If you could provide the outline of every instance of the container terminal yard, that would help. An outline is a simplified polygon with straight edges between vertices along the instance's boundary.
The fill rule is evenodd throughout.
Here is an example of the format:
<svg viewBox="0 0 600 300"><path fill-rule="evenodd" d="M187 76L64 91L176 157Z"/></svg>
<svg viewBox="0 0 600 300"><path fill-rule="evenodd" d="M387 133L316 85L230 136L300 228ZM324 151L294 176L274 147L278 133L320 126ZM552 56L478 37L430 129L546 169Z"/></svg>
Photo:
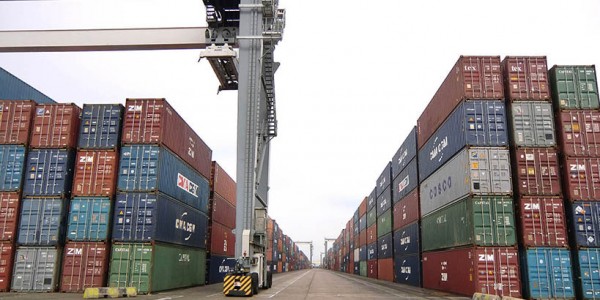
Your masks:
<svg viewBox="0 0 600 300"><path fill-rule="evenodd" d="M150 299L223 299L235 296L292 299L600 299L600 103L596 71L597 55L572 60L546 46L515 54L509 44L479 53L467 46L452 56L445 54L444 65L417 75L429 83L422 106L403 99L409 113L398 131L378 129L378 137L394 141L384 157L357 159L371 170L349 169L335 176L359 178L361 191L352 190L335 197L327 222L292 205L275 210L280 200L272 191L282 175L276 171L277 141L287 135L279 111L287 105L281 95L291 95L274 82L280 82L287 58L277 61L274 54L295 35L284 31L297 8L276 0L197 0L206 14L204 26L73 29L6 29L0 28L0 299L73 299L114 297ZM209 65L218 94L237 94L236 135L235 145L217 146L212 136L223 134L219 125L201 129L178 99L135 92L109 101L63 100L2 65L4 55L37 55L47 53L111 53L143 51L198 51L201 64ZM327 190L345 190L347 186L315 181L309 177L305 186L327 185ZM292 224L280 209L298 210ZM371 144L378 149L389 143ZM546 4L566 8L570 4Z"/></svg>

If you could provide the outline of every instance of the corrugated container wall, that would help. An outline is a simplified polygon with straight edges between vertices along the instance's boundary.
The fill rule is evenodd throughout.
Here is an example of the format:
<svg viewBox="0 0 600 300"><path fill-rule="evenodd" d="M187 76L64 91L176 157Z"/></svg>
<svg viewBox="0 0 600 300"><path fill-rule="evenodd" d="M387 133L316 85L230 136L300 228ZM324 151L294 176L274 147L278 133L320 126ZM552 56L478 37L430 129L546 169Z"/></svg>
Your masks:
<svg viewBox="0 0 600 300"><path fill-rule="evenodd" d="M376 195L377 197L383 193L386 189L387 187L391 185L392 182L391 177L391 162L388 162L388 163L378 178L376 182L376 188L377 192Z"/></svg>
<svg viewBox="0 0 600 300"><path fill-rule="evenodd" d="M419 254L405 256L399 255L394 256L394 282L398 283L405 284L417 287L421 287L421 258Z"/></svg>
<svg viewBox="0 0 600 300"><path fill-rule="evenodd" d="M367 213L370 213L372 209L376 207L377 203L377 188L376 186L368 197L367 206Z"/></svg>
<svg viewBox="0 0 600 300"><path fill-rule="evenodd" d="M578 156L581 157L585 156L590 157L600 157L600 111L594 110L570 110L568 111L559 111L556 115L556 128L558 136L558 143L563 155L570 157Z"/></svg>
<svg viewBox="0 0 600 300"><path fill-rule="evenodd" d="M516 205L519 227L519 236L521 244L527 247L568 247L567 228L567 223L563 199L559 197L535 196L524 196L517 199Z"/></svg>
<svg viewBox="0 0 600 300"><path fill-rule="evenodd" d="M83 104L81 123L79 131L78 149L118 149L120 145L122 126L122 122L124 107L120 104Z"/></svg>
<svg viewBox="0 0 600 300"><path fill-rule="evenodd" d="M124 118L122 140L123 144L163 144L190 165L207 179L211 178L212 151L185 121L180 116L165 99L126 99L126 109Z"/></svg>
<svg viewBox="0 0 600 300"><path fill-rule="evenodd" d="M236 182L216 161L212 161L212 170L210 180L211 191L213 191L218 194L224 199L231 203L235 208L236 202Z"/></svg>
<svg viewBox="0 0 600 300"><path fill-rule="evenodd" d="M60 292L83 292L86 288L95 287L102 287L106 286L107 275L108 271L108 261L110 248L108 244L100 242L69 242L65 245L64 252L64 256L62 262L62 268L60 284Z"/></svg>
<svg viewBox="0 0 600 300"><path fill-rule="evenodd" d="M552 96L555 106L561 110L582 109L598 109L600 106L596 73L594 65L588 66L559 66L555 65L549 71L549 79L552 92Z"/></svg>
<svg viewBox="0 0 600 300"><path fill-rule="evenodd" d="M21 191L23 182L26 153L26 148L21 145L0 145L0 170L3 170L0 173L0 191L10 191L17 192Z"/></svg>
<svg viewBox="0 0 600 300"><path fill-rule="evenodd" d="M117 151L95 150L90 151L84 150L78 150L75 165L75 170L72 196L101 196L112 197L116 192L116 188L118 173L117 165L119 160Z"/></svg>
<svg viewBox="0 0 600 300"><path fill-rule="evenodd" d="M219 195L214 193L212 201L212 213L210 216L212 222L216 222L226 226L228 228L235 228L236 222L235 216L236 214L236 207Z"/></svg>
<svg viewBox="0 0 600 300"><path fill-rule="evenodd" d="M210 226L211 235L210 240L210 255L224 256L233 257L235 254L235 235L232 228L228 228L218 223L212 222Z"/></svg>
<svg viewBox="0 0 600 300"><path fill-rule="evenodd" d="M393 203L396 203L402 199L418 187L419 182L418 173L418 166L417 159L413 159L398 175L393 181Z"/></svg>
<svg viewBox="0 0 600 300"><path fill-rule="evenodd" d="M19 193L13 192L0 192L0 241L12 241L16 238L18 225L18 221L20 214L20 206L21 198Z"/></svg>
<svg viewBox="0 0 600 300"><path fill-rule="evenodd" d="M468 99L504 99L504 89L499 56L461 56L449 73L417 121L417 135L418 149L420 149L447 117L461 101Z"/></svg>
<svg viewBox="0 0 600 300"><path fill-rule="evenodd" d="M30 131L36 104L34 101L28 100L22 100L18 101L0 101L0 144L15 144L28 146L29 141ZM0 92L2 89L0 86Z"/></svg>
<svg viewBox="0 0 600 300"><path fill-rule="evenodd" d="M398 230L393 233L393 252L395 256L419 255L421 253L420 224L417 222L406 226Z"/></svg>
<svg viewBox="0 0 600 300"><path fill-rule="evenodd" d="M0 292L6 292L10 290L10 286L12 275L13 266L14 260L14 250L15 248L12 242L0 242Z"/></svg>
<svg viewBox="0 0 600 300"><path fill-rule="evenodd" d="M382 193L378 196L377 201L376 215L378 217L382 215L386 212L390 210L392 206L392 193L391 186L388 185Z"/></svg>
<svg viewBox="0 0 600 300"><path fill-rule="evenodd" d="M417 144L416 127L413 128L403 142L393 157L391 162L392 174L392 179L396 178L401 171L417 156Z"/></svg>
<svg viewBox="0 0 600 300"><path fill-rule="evenodd" d="M504 83L506 88L505 95L507 100L512 101L527 100L550 101L550 89L548 79L548 71L547 60L545 56L506 56L502 62L502 69L505 82Z"/></svg>
<svg viewBox="0 0 600 300"><path fill-rule="evenodd" d="M42 246L55 246L62 245L64 242L66 227L67 204L68 200L60 198L22 198L19 230L19 234L17 240L17 245Z"/></svg>
<svg viewBox="0 0 600 300"><path fill-rule="evenodd" d="M570 299L574 299L575 295L571 260L569 250L557 248L530 248L525 251L523 258L523 270L526 272L523 275L523 284L526 297L537 299L554 299L559 298Z"/></svg>
<svg viewBox="0 0 600 300"><path fill-rule="evenodd" d="M562 191L560 179L560 174L558 153L555 149L547 148L523 148L513 151L513 168L515 176L514 181L519 195L561 195Z"/></svg>
<svg viewBox="0 0 600 300"><path fill-rule="evenodd" d="M394 204L393 213L393 229L395 230L405 226L416 221L420 219L419 202L419 189L414 189L411 193L396 203Z"/></svg>
<svg viewBox="0 0 600 300"><path fill-rule="evenodd" d="M50 98L4 69L0 67L0 100L34 100L38 103L55 103L55 101Z"/></svg>
<svg viewBox="0 0 600 300"><path fill-rule="evenodd" d="M571 221L570 237L573 245L577 248L595 248L600 247L600 217L600 202L596 201L576 201L568 205L568 215Z"/></svg>
<svg viewBox="0 0 600 300"><path fill-rule="evenodd" d="M26 172L23 190L23 195L28 196L47 196L68 197L71 192L73 171L75 156L74 151L63 149L31 149L27 156L27 163Z"/></svg>
<svg viewBox="0 0 600 300"><path fill-rule="evenodd" d="M582 200L600 200L600 189L598 188L600 185L600 158L587 158L566 158L563 164L563 170L564 192L565 198L571 201Z"/></svg>
<svg viewBox="0 0 600 300"><path fill-rule="evenodd" d="M574 257L575 265L574 263L575 278L577 278L577 296L582 299L598 299L600 296L600 287L598 283L597 273L600 268L600 249L581 249L575 253Z"/></svg>
<svg viewBox="0 0 600 300"><path fill-rule="evenodd" d="M11 288L12 291L21 292L52 292L56 290L58 286L62 254L61 248L45 247L17 247L16 252L13 273Z"/></svg>
<svg viewBox="0 0 600 300"><path fill-rule="evenodd" d="M30 147L35 148L76 148L78 139L81 113L81 109L76 104L44 104L36 106L32 127L32 131L30 141Z"/></svg>
<svg viewBox="0 0 600 300"><path fill-rule="evenodd" d="M107 197L75 197L70 202L70 206L67 231L67 239L74 241L108 241L110 238L110 231L112 223L112 217L111 200Z"/></svg>
<svg viewBox="0 0 600 300"><path fill-rule="evenodd" d="M550 102L526 101L528 102L517 102L511 103L509 122L511 126L511 143L517 147L552 147L556 146L556 142L553 111Z"/></svg>
<svg viewBox="0 0 600 300"><path fill-rule="evenodd" d="M237 259L224 256L211 255L207 262L208 265L207 278L206 277L207 284L222 283L226 275L234 270ZM273 269L271 266L271 272Z"/></svg>

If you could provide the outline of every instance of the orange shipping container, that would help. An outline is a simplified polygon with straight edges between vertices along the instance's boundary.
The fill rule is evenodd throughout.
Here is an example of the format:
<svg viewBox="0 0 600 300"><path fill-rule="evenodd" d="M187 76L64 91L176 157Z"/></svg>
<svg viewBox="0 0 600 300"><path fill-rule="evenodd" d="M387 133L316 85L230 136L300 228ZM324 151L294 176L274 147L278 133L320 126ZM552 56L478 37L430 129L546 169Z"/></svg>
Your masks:
<svg viewBox="0 0 600 300"><path fill-rule="evenodd" d="M379 259L377 263L378 273L378 279L388 281L392 283L394 279L393 258L388 258L386 259Z"/></svg>
<svg viewBox="0 0 600 300"><path fill-rule="evenodd" d="M111 197L115 194L118 175L117 167L119 159L116 151L96 150L80 150L77 154L73 187L73 196L102 196Z"/></svg>

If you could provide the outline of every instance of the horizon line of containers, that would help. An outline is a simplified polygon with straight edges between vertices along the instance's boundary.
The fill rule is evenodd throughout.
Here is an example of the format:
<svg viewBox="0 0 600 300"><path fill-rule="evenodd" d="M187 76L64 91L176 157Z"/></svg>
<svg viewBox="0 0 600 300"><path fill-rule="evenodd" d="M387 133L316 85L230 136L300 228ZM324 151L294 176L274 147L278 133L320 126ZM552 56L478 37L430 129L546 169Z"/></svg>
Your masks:
<svg viewBox="0 0 600 300"><path fill-rule="evenodd" d="M326 265L330 269L393 282L469 296L478 293L529 299L600 299L600 127L600 108L595 65L555 65L548 71L546 56L486 56L460 56L409 134L377 180L375 188L362 202L327 254Z"/></svg>
<svg viewBox="0 0 600 300"><path fill-rule="evenodd" d="M82 110L75 104L38 104L30 100L0 100L0 166L3 170L0 180L0 291L35 292L82 292L89 287L135 287L142 294L165 290L222 282L225 275L234 267L236 183L217 162L212 160L212 151L170 105L165 99L127 99L125 104L84 104ZM289 253L285 268L273 269L277 272L307 268L308 261L302 252Z"/></svg>

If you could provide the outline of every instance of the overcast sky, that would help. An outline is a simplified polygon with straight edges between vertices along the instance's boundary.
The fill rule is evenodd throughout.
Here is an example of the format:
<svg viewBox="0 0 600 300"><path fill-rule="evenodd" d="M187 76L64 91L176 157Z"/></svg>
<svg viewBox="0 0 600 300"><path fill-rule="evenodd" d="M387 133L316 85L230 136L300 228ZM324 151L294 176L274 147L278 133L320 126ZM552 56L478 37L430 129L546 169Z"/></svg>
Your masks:
<svg viewBox="0 0 600 300"><path fill-rule="evenodd" d="M415 124L418 117L460 55L546 55L550 64L600 64L600 0L512 0L496 1L432 0L410 1L386 0L371 2L352 0L279 0L280 5L287 13L284 38L277 48L274 58L282 64L276 75L278 137L272 141L269 213L294 241L314 241L314 261L319 259L324 237L337 237L360 203L373 190L377 178ZM165 97L213 150L213 156L235 179L237 92L223 92L217 95L218 82L207 61L198 62L199 50L74 53L0 53L0 66L24 80L58 102L91 103L123 103L127 97ZM36 29L198 26L206 26L202 0L82 0L76 1L0 1L0 30ZM307 255L309 247L301 247Z"/></svg>

